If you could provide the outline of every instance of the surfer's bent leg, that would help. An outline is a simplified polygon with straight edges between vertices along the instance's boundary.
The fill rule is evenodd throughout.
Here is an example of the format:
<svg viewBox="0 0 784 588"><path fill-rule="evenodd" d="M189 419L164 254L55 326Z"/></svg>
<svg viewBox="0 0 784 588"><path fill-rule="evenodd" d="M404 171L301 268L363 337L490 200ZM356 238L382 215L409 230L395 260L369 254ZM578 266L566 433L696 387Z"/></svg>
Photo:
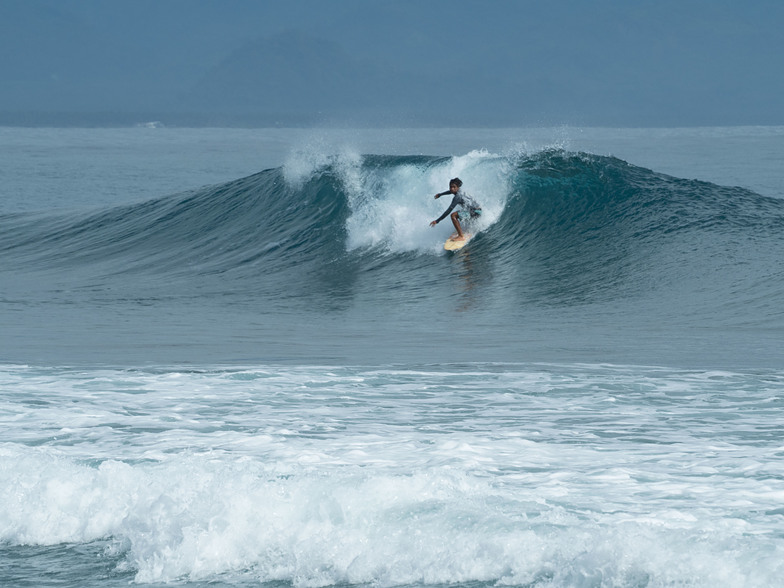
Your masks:
<svg viewBox="0 0 784 588"><path fill-rule="evenodd" d="M450 216L454 226L458 234L458 239L463 239L464 237L458 218L459 214L457 210L450 215Z"/></svg>

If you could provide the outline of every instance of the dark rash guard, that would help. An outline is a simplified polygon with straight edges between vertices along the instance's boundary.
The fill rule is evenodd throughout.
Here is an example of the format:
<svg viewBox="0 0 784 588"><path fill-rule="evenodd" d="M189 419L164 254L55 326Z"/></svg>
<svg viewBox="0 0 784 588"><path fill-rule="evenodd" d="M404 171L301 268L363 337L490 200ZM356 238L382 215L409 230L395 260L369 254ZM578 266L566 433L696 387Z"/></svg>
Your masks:
<svg viewBox="0 0 784 588"><path fill-rule="evenodd" d="M451 213L456 206L460 206L474 216L477 210L481 210L481 207L467 194L461 190L458 190L458 192L454 194L452 201L447 209L435 222L438 223ZM452 193L450 191L446 191L438 195L441 196Z"/></svg>

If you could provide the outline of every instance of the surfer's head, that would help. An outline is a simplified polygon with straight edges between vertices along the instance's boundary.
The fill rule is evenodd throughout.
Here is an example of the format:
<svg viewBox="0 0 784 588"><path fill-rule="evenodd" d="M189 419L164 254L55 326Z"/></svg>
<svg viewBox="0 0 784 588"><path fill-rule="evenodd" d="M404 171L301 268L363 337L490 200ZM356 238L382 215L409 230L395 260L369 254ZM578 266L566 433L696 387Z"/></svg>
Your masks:
<svg viewBox="0 0 784 588"><path fill-rule="evenodd" d="M451 192L456 193L462 185L464 183L458 178L452 178L449 183Z"/></svg>

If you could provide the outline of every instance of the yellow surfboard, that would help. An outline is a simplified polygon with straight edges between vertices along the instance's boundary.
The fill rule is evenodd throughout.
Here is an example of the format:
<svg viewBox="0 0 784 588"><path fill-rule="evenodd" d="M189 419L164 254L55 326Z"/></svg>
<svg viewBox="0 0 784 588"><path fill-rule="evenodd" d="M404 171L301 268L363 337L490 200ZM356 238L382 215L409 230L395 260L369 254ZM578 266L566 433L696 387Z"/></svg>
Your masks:
<svg viewBox="0 0 784 588"><path fill-rule="evenodd" d="M444 245L444 249L448 251L455 251L460 249L466 245L469 242L473 235L470 233L464 232L464 239L459 239L451 237L446 241Z"/></svg>

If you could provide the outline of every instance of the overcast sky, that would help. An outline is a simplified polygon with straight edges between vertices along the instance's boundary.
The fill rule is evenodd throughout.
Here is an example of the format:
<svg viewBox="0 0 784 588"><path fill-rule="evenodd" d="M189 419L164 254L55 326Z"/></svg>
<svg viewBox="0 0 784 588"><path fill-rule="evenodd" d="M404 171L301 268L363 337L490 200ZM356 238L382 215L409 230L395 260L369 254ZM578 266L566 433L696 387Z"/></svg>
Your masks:
<svg viewBox="0 0 784 588"><path fill-rule="evenodd" d="M160 118L164 123L224 124L531 125L662 126L784 124L784 2L777 0L197 0L0 0L0 124L62 121L120 123Z"/></svg>

